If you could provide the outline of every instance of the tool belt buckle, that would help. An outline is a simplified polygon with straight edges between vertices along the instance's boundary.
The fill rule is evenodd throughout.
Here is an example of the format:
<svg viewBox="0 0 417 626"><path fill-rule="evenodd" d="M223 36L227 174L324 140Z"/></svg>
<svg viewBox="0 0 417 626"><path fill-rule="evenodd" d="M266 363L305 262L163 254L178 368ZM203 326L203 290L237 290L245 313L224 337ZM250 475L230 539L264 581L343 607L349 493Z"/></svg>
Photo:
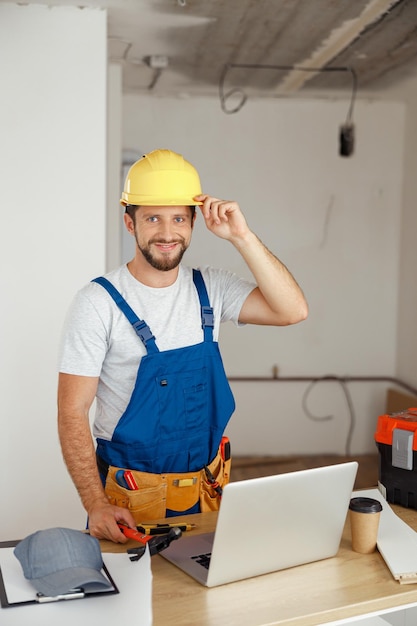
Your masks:
<svg viewBox="0 0 417 626"><path fill-rule="evenodd" d="M197 482L197 477L192 477L190 478L175 479L172 481L172 485L176 487L188 487L196 484Z"/></svg>

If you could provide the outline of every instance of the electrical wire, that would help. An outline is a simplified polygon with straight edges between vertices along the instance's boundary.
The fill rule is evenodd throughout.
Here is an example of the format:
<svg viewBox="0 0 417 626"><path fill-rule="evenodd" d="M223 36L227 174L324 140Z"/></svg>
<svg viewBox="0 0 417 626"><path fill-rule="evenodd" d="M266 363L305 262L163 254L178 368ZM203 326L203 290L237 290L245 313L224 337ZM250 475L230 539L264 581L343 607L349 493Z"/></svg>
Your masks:
<svg viewBox="0 0 417 626"><path fill-rule="evenodd" d="M231 69L247 69L262 70L289 71L293 70L318 73L331 72L350 72L352 77L352 88L350 104L346 120L346 124L352 124L353 110L356 97L358 84L357 75L354 69L350 67L335 67L317 68L293 65L276 65L254 64L225 64L222 70L219 80L219 95L221 108L224 113L231 114L239 112L247 101L247 96L242 88L233 88L225 93L225 84L227 75ZM227 108L227 99L238 96L238 103L232 108Z"/></svg>
<svg viewBox="0 0 417 626"><path fill-rule="evenodd" d="M339 383L343 391L347 404L349 415L349 426L345 446L345 456L351 456L351 445L356 422L356 416L351 395L345 380L336 376L322 376L324 377L317 378L312 381L306 389L302 397L302 406L308 418L314 421L326 421L334 419L334 415L317 416L312 414L307 405L307 400L310 393L317 383L325 381L330 381Z"/></svg>
<svg viewBox="0 0 417 626"><path fill-rule="evenodd" d="M228 376L229 382L257 382L286 383L293 382L297 383L304 382L310 383L303 395L302 400L302 406L309 419L317 421L334 419L332 415L318 417L313 415L307 408L307 398L313 386L317 383L323 381L327 381L339 383L343 390L348 407L349 413L349 427L345 447L347 456L349 456L353 434L356 422L356 418L353 406L353 402L348 388L347 383L389 383L399 387L413 396L417 397L417 388L400 379L390 376L348 376L340 377L336 375L329 375L317 377L309 376L278 376L276 366L274 366L274 372L272 377L258 376Z"/></svg>
<svg viewBox="0 0 417 626"><path fill-rule="evenodd" d="M223 69L220 77L219 84L219 93L221 109L227 114L231 114L236 113L241 110L247 99L246 94L239 88L233 88L226 93L224 91L224 85L227 73L231 68L236 66L230 64L226 64ZM240 99L239 103L232 109L227 109L226 104L226 100L235 95L239 95Z"/></svg>
<svg viewBox="0 0 417 626"><path fill-rule="evenodd" d="M161 68L157 68L154 72L152 79L149 85L148 86L148 90L152 90L154 88L162 73L162 69Z"/></svg>

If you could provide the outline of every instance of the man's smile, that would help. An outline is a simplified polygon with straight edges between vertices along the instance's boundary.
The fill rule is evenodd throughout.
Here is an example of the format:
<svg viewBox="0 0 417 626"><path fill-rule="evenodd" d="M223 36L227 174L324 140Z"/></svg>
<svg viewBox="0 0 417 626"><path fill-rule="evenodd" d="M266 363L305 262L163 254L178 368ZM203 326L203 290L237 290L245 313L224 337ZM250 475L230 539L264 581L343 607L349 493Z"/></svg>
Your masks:
<svg viewBox="0 0 417 626"><path fill-rule="evenodd" d="M138 247L144 257L150 265L156 269L163 271L169 271L177 267L181 261L184 253L187 248L186 240L181 237L170 241L153 238L149 239L146 245L141 246L138 236L136 239Z"/></svg>
<svg viewBox="0 0 417 626"><path fill-rule="evenodd" d="M175 241L173 242L166 243L162 242L153 242L153 245L158 249L163 252L168 252L173 250L182 242Z"/></svg>

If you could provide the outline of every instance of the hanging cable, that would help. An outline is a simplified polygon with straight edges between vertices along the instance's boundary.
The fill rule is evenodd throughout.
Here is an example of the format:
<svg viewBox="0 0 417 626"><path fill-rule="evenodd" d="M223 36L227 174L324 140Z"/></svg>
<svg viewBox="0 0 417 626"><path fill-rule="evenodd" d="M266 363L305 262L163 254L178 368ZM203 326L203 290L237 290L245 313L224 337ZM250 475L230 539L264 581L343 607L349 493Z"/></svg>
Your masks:
<svg viewBox="0 0 417 626"><path fill-rule="evenodd" d="M349 426L345 446L345 456L351 456L351 444L356 422L356 418L352 398L345 380L336 376L322 376L324 377L317 378L312 381L306 389L302 398L302 406L308 418L314 421L327 421L335 418L333 415L317 416L312 414L307 405L307 400L310 393L317 383L325 381L338 382L343 391L346 400L349 416Z"/></svg>
<svg viewBox="0 0 417 626"><path fill-rule="evenodd" d="M219 93L221 109L222 109L224 113L229 114L236 113L241 110L247 99L246 94L239 88L233 88L226 93L224 91L224 87L226 76L229 70L236 65L226 64L223 69L220 77L219 84ZM237 95L239 99L238 105L231 109L227 109L226 104L226 100Z"/></svg>
<svg viewBox="0 0 417 626"><path fill-rule="evenodd" d="M241 88L233 88L225 93L225 84L227 75L231 69L245 69L262 70L285 71L292 71L292 70L316 73L333 72L350 72L352 77L352 92L350 104L347 116L346 123L351 123L356 95L357 89L357 76L355 70L350 67L334 67L318 68L294 65L279 65L257 64L226 64L221 73L219 81L219 94L221 107L224 112L228 114L239 112L247 100L247 96ZM232 96L237 96L240 98L237 105L232 108L227 109L226 101Z"/></svg>
<svg viewBox="0 0 417 626"><path fill-rule="evenodd" d="M302 406L308 418L317 421L326 421L334 418L334 415L326 415L321 417L315 416L310 412L307 406L307 400L308 396L315 384L322 381L333 382L340 384L343 390L348 407L349 413L349 427L345 447L347 456L350 456L351 443L356 422L356 418L351 395L348 388L348 383L389 383L399 387L416 398L417 396L417 388L412 386L400 379L389 376L348 376L340 377L336 375L327 375L318 377L306 376L280 376L274 371L273 377L257 376L228 376L229 382L243 382L246 384L249 382L261 382L284 383L293 382L295 383L306 382L310 383L302 397Z"/></svg>
<svg viewBox="0 0 417 626"><path fill-rule="evenodd" d="M223 68L219 81L219 91L220 103L222 111L227 114L231 114L239 112L247 101L247 95L242 89L235 87L225 92L225 83L228 72L232 69L248 69L259 70L290 71L294 70L314 73L333 72L350 72L352 77L352 87L350 103L345 123L340 126L339 133L339 155L345 157L351 156L354 150L355 132L353 121L353 111L357 90L357 76L355 70L350 67L334 67L318 68L294 65L275 65L253 64L226 64ZM227 106L227 102L230 102L232 98L238 102L233 107Z"/></svg>

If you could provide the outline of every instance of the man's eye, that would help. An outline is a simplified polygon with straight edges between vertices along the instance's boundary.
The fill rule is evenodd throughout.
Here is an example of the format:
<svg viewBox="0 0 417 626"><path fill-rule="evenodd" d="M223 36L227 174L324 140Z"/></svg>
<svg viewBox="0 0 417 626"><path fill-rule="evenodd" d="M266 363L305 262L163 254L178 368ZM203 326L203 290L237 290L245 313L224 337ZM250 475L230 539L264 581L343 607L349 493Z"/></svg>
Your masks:
<svg viewBox="0 0 417 626"><path fill-rule="evenodd" d="M153 223L158 221L158 217L156 216L152 216L148 218L148 221Z"/></svg>
<svg viewBox="0 0 417 626"><path fill-rule="evenodd" d="M185 221L183 217L176 217L175 220L177 223L181 223Z"/></svg>

